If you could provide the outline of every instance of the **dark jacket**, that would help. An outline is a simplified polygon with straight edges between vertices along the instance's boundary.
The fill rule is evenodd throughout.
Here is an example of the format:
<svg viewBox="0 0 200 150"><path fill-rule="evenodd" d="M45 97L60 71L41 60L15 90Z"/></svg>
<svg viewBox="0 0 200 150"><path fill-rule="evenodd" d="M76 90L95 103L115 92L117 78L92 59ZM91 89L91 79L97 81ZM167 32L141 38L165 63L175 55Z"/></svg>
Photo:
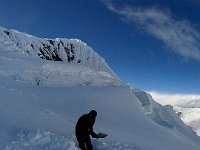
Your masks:
<svg viewBox="0 0 200 150"><path fill-rule="evenodd" d="M97 134L95 132L94 134L93 127L93 126L95 122L96 117L94 116L89 115L91 114L85 114L83 115L79 118L77 123L76 126L76 134L77 138L83 138L90 135L94 138L97 138Z"/></svg>

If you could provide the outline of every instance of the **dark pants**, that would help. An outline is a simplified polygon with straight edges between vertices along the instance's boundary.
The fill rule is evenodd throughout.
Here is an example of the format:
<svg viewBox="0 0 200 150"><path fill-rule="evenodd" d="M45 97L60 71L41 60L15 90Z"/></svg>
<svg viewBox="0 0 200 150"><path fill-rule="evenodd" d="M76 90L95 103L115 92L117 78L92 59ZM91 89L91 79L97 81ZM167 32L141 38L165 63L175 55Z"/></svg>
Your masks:
<svg viewBox="0 0 200 150"><path fill-rule="evenodd" d="M89 135L82 136L78 135L80 136L77 136L77 140L79 144L79 148L82 150L92 150L93 148L92 147L91 140Z"/></svg>

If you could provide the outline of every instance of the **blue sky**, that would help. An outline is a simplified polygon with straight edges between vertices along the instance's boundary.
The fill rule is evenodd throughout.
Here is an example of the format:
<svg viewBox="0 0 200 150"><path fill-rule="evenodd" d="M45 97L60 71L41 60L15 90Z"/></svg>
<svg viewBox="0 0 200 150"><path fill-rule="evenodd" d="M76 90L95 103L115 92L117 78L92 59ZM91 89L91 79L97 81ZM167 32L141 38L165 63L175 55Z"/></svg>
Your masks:
<svg viewBox="0 0 200 150"><path fill-rule="evenodd" d="M155 91L167 93L193 93L200 94L200 32L200 2L197 0L0 0L0 26L10 29L14 29L40 37L57 38L55 37L77 38L81 39L93 48L98 53L105 58L110 67L118 74L120 78L134 86L147 91Z"/></svg>

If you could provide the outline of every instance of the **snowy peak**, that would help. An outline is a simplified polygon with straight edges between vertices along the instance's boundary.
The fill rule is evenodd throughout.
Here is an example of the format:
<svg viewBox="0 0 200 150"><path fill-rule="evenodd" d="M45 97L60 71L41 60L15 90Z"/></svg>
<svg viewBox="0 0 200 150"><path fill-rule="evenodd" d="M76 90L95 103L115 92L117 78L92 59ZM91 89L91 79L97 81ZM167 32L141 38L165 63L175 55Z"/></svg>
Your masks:
<svg viewBox="0 0 200 150"><path fill-rule="evenodd" d="M79 64L95 71L104 72L105 72L111 75L114 79L118 79L117 75L113 72L111 68L106 64L105 60L101 57L89 46L85 43L78 39L69 39L63 38L49 39L45 38L45 39L40 38L13 30L9 30L2 28L0 28L0 52L15 52L29 56L39 57L46 60L61 61L68 63Z"/></svg>

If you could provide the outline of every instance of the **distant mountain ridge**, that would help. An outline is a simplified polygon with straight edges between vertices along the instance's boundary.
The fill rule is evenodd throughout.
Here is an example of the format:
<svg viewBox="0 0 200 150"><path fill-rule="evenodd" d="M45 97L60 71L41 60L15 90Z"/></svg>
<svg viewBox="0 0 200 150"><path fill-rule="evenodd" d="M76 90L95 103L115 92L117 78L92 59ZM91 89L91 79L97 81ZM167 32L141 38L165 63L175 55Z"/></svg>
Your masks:
<svg viewBox="0 0 200 150"><path fill-rule="evenodd" d="M43 59L57 61L62 61L68 63L76 63L82 65L91 69L95 71L105 72L111 75L114 79L118 79L117 75L113 72L111 68L106 64L105 60L101 57L89 46L85 43L78 39L69 39L63 38L49 39L45 38L45 39L40 38L14 30L10 30L0 27L0 52L9 52L11 51L30 56L39 57Z"/></svg>

